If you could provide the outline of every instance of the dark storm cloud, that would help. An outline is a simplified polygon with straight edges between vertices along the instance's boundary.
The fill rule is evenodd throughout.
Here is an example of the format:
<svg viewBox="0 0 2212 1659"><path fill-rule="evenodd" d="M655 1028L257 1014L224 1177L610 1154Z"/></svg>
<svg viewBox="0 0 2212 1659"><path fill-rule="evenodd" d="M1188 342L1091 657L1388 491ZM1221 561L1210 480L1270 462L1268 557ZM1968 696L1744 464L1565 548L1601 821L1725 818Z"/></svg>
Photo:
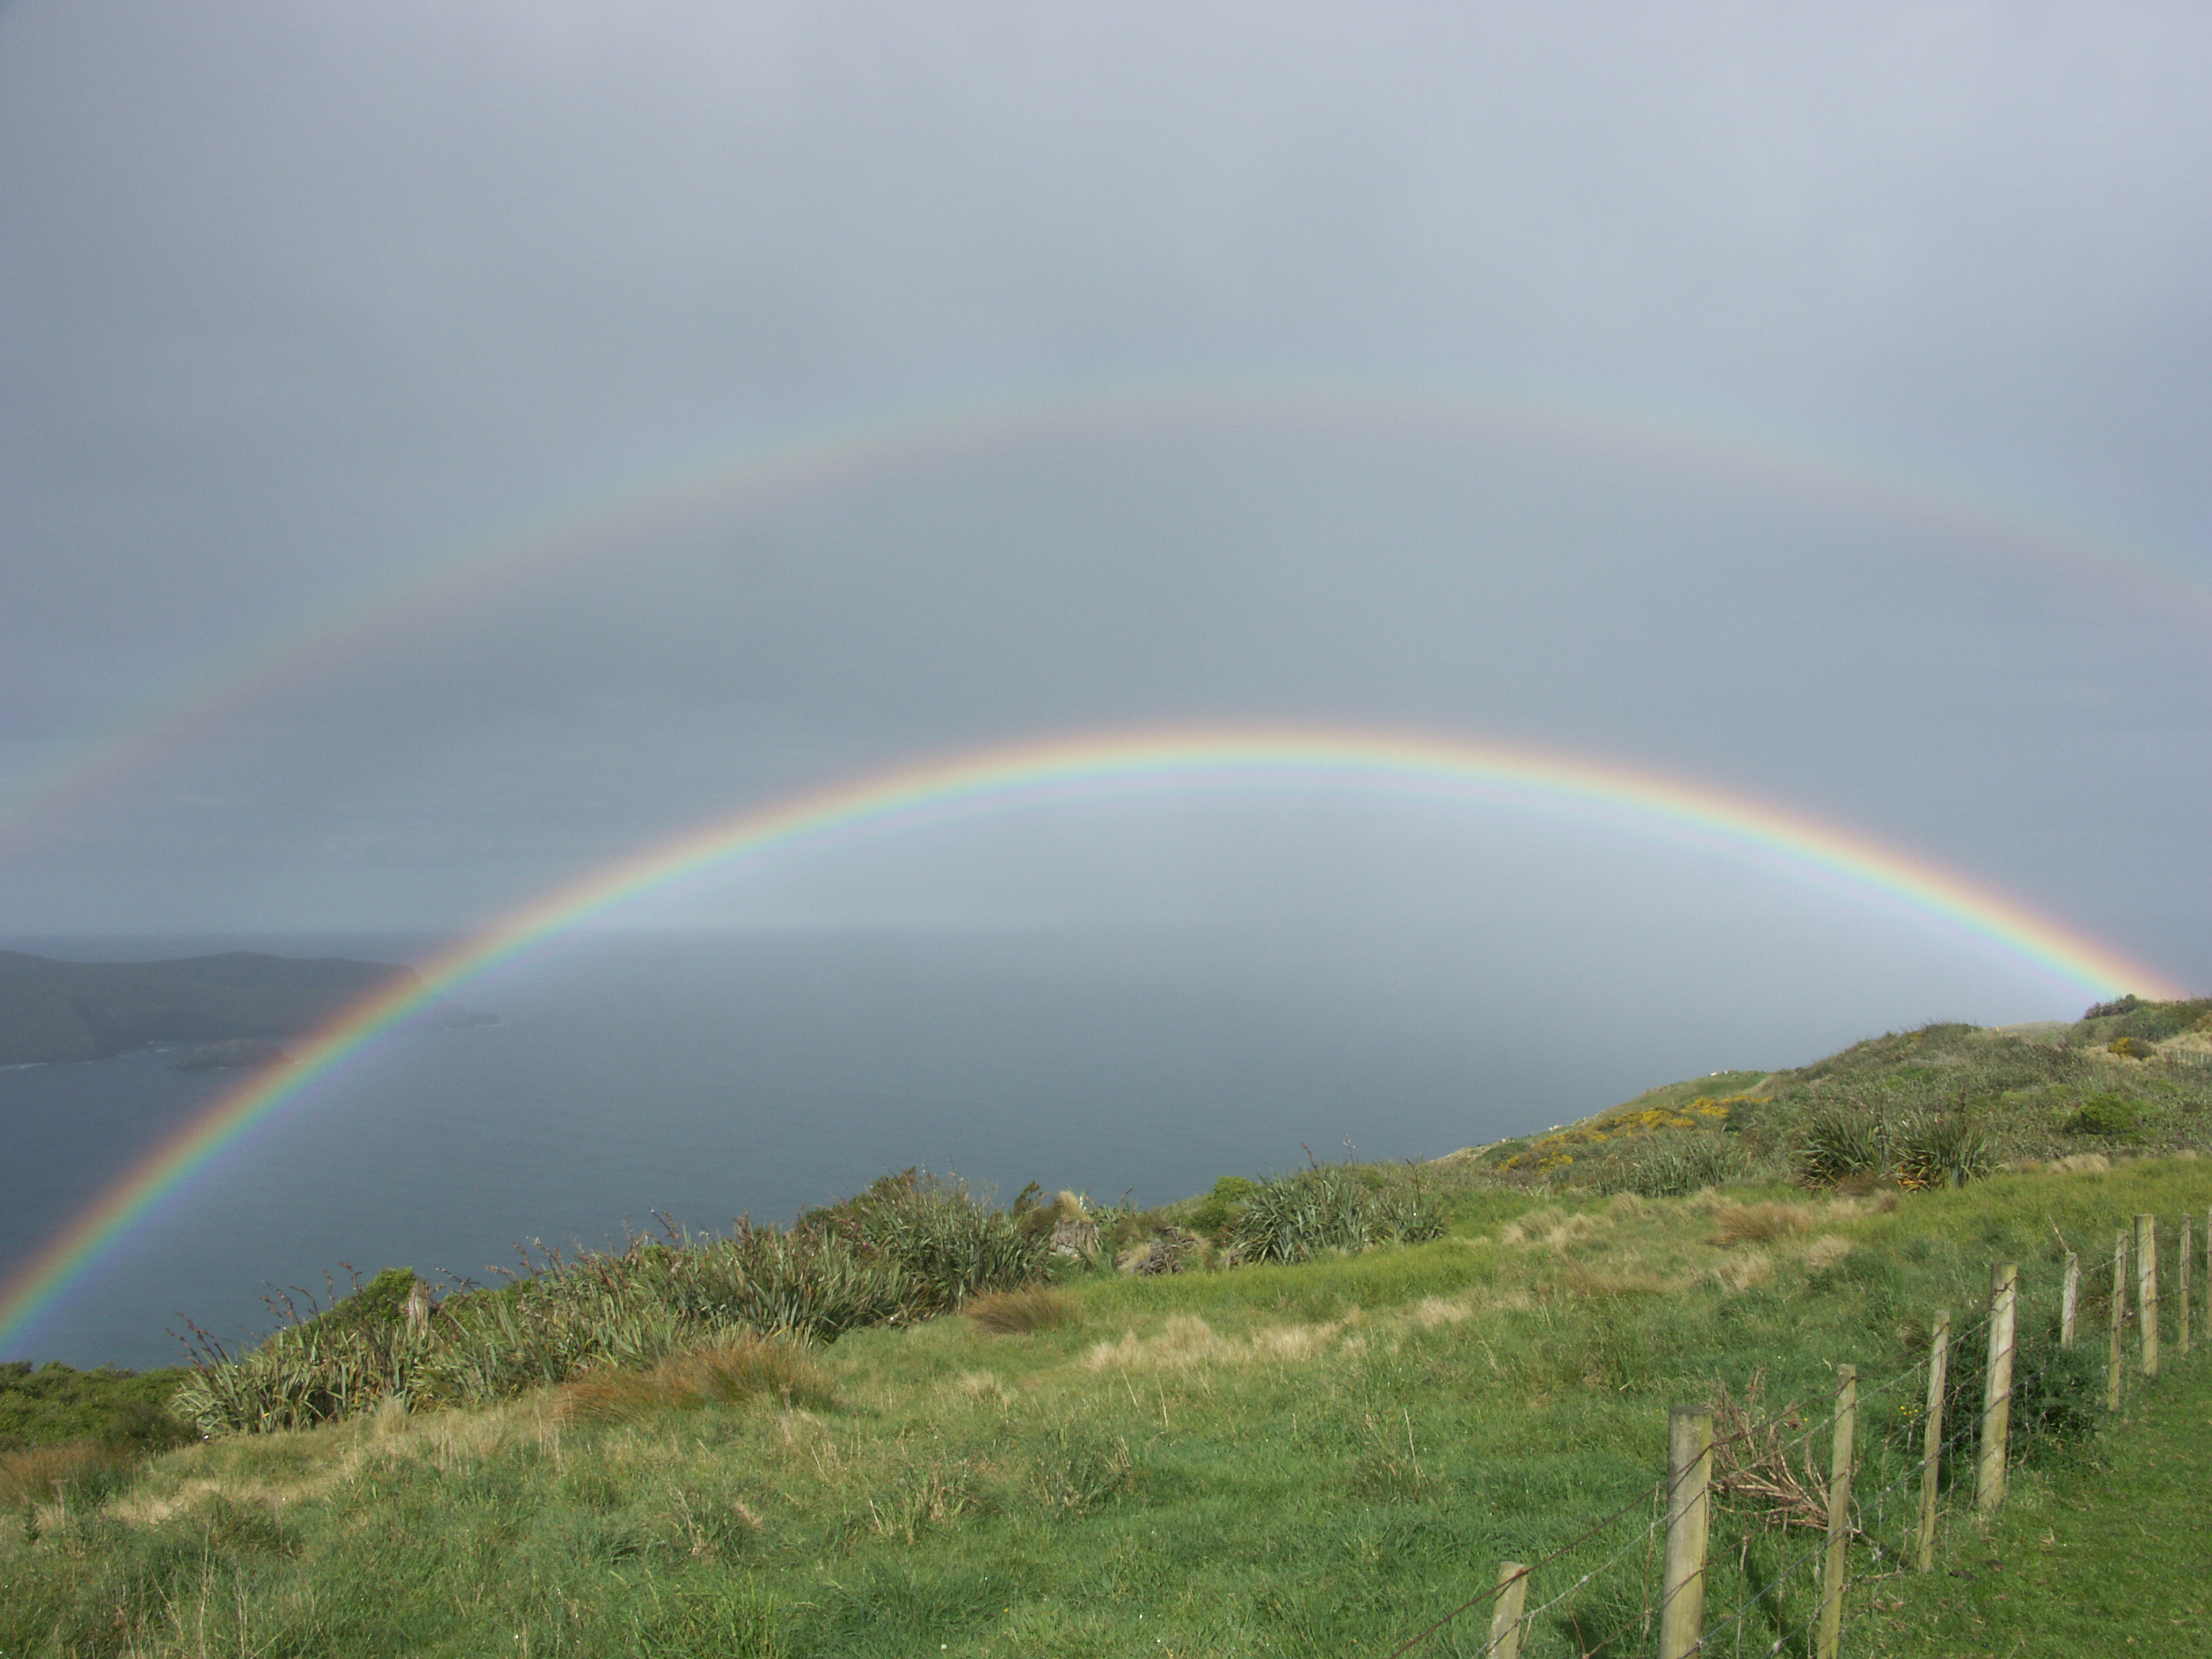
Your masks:
<svg viewBox="0 0 2212 1659"><path fill-rule="evenodd" d="M859 413L1099 380L1167 381L1277 372L1535 390L1867 453L2158 548L2205 585L2209 189L2206 23L2190 9L817 7L117 8L72 3L0 13L0 350L5 353L0 764L24 780L78 734L392 570L678 457ZM2199 611L2112 566L2013 561L2002 539L1607 453L1351 422L1036 441L842 478L679 533L611 542L597 557L324 661L145 764L0 868L12 927L461 925L562 876L738 803L914 751L1072 726L1201 717L1354 720L1517 735L1682 769L1857 823L1991 876L2197 978L2212 975L2195 864L2212 745Z"/></svg>

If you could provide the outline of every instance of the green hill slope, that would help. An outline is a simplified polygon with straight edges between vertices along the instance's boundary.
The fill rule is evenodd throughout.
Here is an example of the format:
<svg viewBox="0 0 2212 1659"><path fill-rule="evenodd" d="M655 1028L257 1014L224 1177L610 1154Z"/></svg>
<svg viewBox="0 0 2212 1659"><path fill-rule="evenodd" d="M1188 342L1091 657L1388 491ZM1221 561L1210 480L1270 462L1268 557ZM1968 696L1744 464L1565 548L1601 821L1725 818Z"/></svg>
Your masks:
<svg viewBox="0 0 2212 1659"><path fill-rule="evenodd" d="M2212 1000L2156 1004L2131 998L2091 1010L2080 1022L1993 1028L1942 1023L1866 1040L1807 1066L1772 1073L1733 1072L1665 1086L1562 1129L1454 1155L1506 1180L1664 1196L1753 1174L1826 1184L1925 1186L1968 1179L2017 1162L2154 1151L2212 1150Z"/></svg>

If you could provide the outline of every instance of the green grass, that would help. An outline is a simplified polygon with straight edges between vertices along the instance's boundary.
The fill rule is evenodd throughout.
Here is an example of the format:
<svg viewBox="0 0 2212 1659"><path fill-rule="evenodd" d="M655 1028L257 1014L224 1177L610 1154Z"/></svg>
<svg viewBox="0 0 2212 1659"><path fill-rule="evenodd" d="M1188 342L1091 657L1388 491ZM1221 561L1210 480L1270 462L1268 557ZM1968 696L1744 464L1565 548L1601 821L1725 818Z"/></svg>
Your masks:
<svg viewBox="0 0 2212 1659"><path fill-rule="evenodd" d="M2007 1659L2079 1659L2079 1656L2130 1653L2172 1655L2212 1653L2212 1532L2204 1524L2204 1494L2212 1486L2212 1357L2201 1349L2140 1393L2121 1418L2079 1456L2051 1470L2028 1470L2014 1482L2006 1504L1989 1523L1962 1525L1946 1540L1932 1574L1881 1585L1864 1651L1905 1659L2005 1656Z"/></svg>
<svg viewBox="0 0 2212 1659"><path fill-rule="evenodd" d="M1856 1361L1870 1380L1911 1362L1931 1307L1972 1308L1994 1255L2021 1261L2033 1310L2049 1305L2062 1229L2078 1243L2104 1239L2128 1215L2212 1204L2212 1164L2143 1159L2104 1173L2017 1175L1881 1204L1763 1189L1675 1200L1491 1194L1446 1238L1316 1260L1143 1279L1079 1273L1056 1288L1063 1310L1032 1329L998 1332L957 1316L854 1332L805 1361L799 1388L622 1384L616 1412L579 1382L473 1409L384 1410L304 1431L228 1437L156 1457L125 1479L25 1504L0 1537L0 1654L1373 1654L1486 1586L1499 1559L1540 1559L1614 1504L1632 1505L1622 1526L1546 1570L1553 1588L1637 1534L1661 1466L1668 1405L1762 1382L1770 1405L1825 1400L1834 1362ZM1572 1605L1583 1633L1638 1626L1645 1560L1635 1553ZM1737 1198L1798 1206L1802 1227L1721 1245ZM1565 1652L1577 1626L1551 1617L1531 1636L1530 1659ZM1422 1651L1474 1652L1477 1620ZM1716 1601L1742 1583L1716 1568Z"/></svg>

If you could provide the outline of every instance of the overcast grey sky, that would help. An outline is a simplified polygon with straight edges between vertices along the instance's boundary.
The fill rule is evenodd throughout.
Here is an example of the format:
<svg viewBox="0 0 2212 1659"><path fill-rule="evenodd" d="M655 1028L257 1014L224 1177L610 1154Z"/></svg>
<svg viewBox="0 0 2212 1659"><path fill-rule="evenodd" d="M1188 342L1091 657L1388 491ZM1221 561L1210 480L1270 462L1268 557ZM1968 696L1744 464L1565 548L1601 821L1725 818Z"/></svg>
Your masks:
<svg viewBox="0 0 2212 1659"><path fill-rule="evenodd" d="M2212 805L2212 15L2195 6L601 5L14 3L0 21L0 933L462 927L714 813L891 760L1131 721L1335 720L1559 747L1702 780L1852 827L1980 878L2191 983L2212 989L2205 823ZM1380 975L1449 973L1471 953L1687 999L1784 982L1807 996L1880 981L1900 1014L2042 1012L2034 978L1717 856L1379 799L1370 806L1145 802L970 825L699 891L665 915L787 921L1066 917L1218 923L1276 970L1304 949ZM1100 386L1127 388L1128 419L1012 422L1002 436L884 456L668 527L615 522L588 550L259 682L141 753L106 738L356 596L684 462L813 431L989 403L1053 410ZM1453 401L1582 412L1546 431L1451 417ZM121 757L99 788L57 803L50 781L87 750ZM1364 390L1283 418L1281 383ZM1168 393L1196 384L1222 392L1198 419Z"/></svg>

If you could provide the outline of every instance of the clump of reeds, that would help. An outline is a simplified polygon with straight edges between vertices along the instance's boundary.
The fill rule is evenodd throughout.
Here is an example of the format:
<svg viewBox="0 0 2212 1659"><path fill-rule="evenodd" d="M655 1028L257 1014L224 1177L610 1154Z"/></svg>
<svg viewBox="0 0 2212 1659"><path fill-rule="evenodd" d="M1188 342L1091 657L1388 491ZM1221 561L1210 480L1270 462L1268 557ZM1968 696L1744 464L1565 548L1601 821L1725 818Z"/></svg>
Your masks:
<svg viewBox="0 0 2212 1659"><path fill-rule="evenodd" d="M1066 1297L1052 1288L1040 1285L987 1293L970 1301L963 1311L980 1328L998 1334L1024 1334L1065 1327L1075 1322L1076 1312Z"/></svg>

